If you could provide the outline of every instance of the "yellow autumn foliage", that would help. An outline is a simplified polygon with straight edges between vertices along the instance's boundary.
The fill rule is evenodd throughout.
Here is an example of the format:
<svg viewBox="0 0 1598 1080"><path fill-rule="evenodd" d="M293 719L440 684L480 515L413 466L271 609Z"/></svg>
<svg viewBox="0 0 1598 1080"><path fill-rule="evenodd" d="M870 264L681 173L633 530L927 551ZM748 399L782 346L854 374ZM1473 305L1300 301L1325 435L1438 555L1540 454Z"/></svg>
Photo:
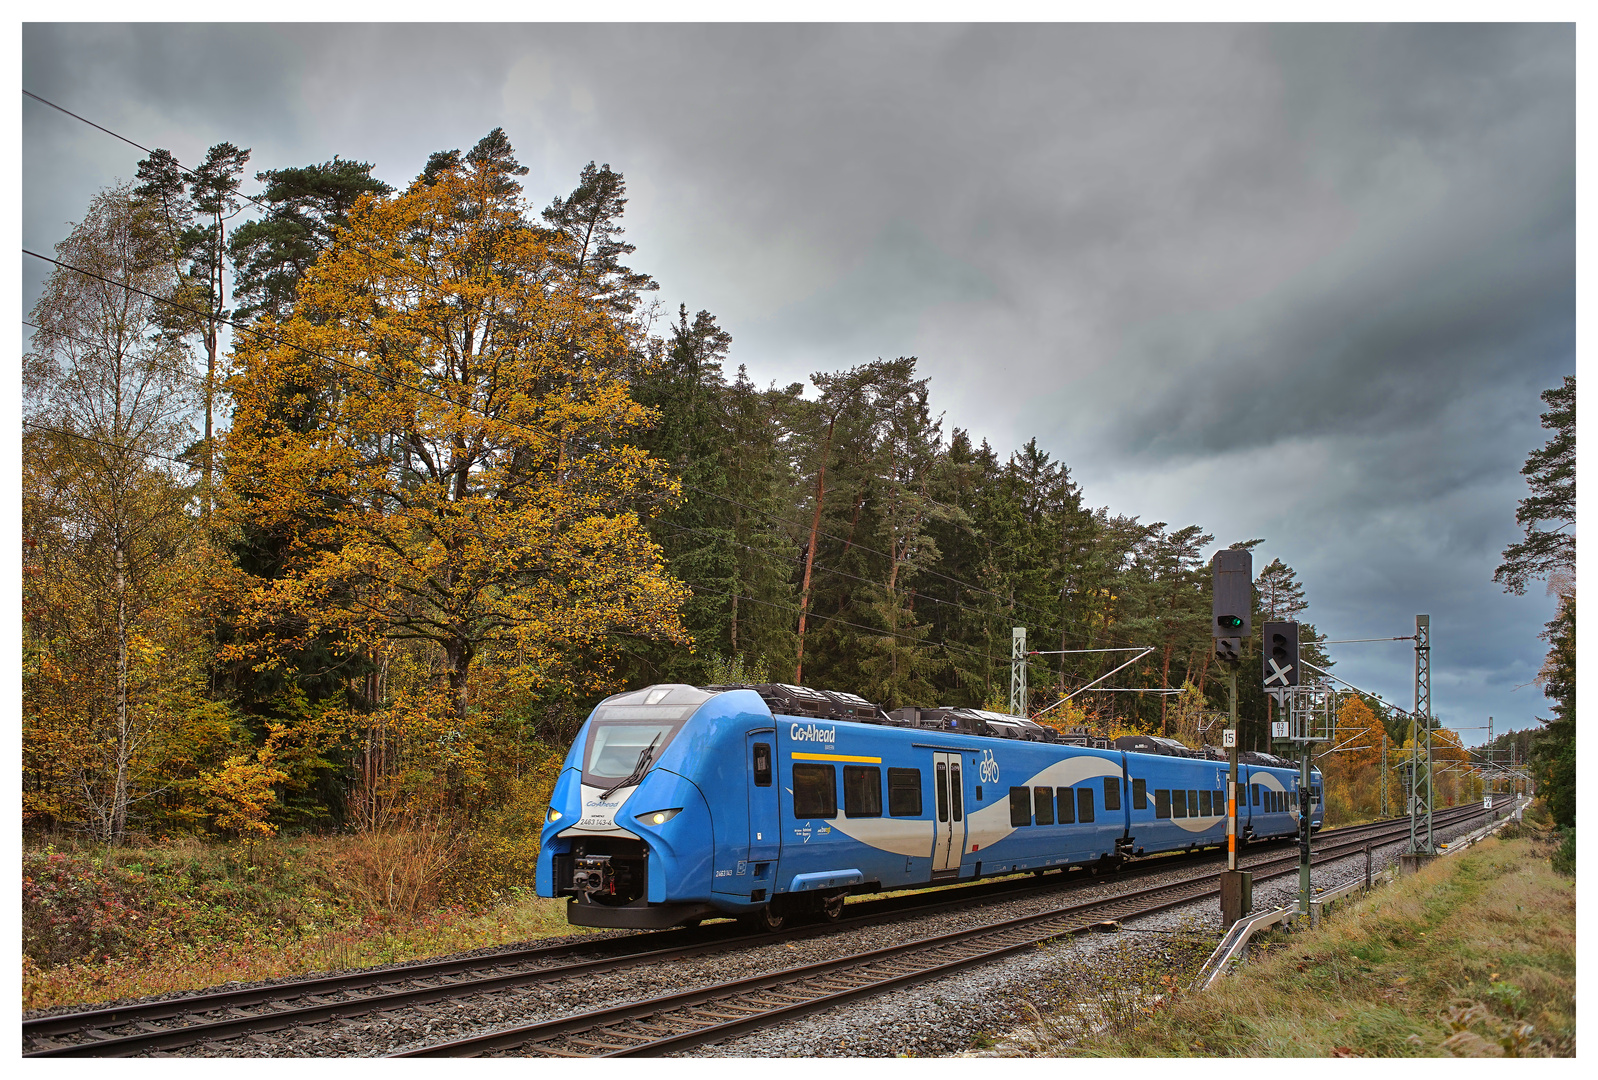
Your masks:
<svg viewBox="0 0 1598 1080"><path fill-rule="evenodd" d="M636 329L620 319L566 255L563 234L531 224L517 186L482 162L464 164L392 198L363 197L334 244L307 275L290 319L243 338L229 384L238 406L225 447L234 520L287 543L279 574L239 581L240 633L231 656L269 665L320 634L348 653L371 653L395 641L437 648L456 720L466 718L472 664L490 655L533 687L576 649L600 649L615 631L685 641L679 611L688 591L669 575L638 514L678 494L662 463L625 442L651 415L628 397L625 369L639 347ZM402 706L412 718L437 712Z"/></svg>

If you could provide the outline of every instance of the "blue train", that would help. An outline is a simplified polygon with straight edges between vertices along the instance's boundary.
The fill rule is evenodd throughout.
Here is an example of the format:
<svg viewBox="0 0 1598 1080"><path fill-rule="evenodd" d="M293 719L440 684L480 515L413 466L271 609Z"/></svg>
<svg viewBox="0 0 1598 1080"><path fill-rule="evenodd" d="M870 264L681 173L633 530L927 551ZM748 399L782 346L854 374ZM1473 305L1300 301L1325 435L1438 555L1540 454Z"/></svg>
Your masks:
<svg viewBox="0 0 1598 1080"><path fill-rule="evenodd" d="M1226 761L1158 738L1060 741L1060 734L1022 718L969 709L906 709L888 715L857 696L782 684L701 688L667 683L613 696L598 705L573 742L547 812L535 882L539 896L569 896L568 919L575 925L653 929L724 916L745 917L771 930L801 916L839 917L848 894L929 886L996 875L1088 865L1111 866L1128 857L1226 844ZM1290 763L1267 755L1245 754L1240 769L1239 826L1243 840L1295 836L1299 818L1298 772ZM1312 829L1322 824L1321 775L1315 771L1310 796Z"/></svg>

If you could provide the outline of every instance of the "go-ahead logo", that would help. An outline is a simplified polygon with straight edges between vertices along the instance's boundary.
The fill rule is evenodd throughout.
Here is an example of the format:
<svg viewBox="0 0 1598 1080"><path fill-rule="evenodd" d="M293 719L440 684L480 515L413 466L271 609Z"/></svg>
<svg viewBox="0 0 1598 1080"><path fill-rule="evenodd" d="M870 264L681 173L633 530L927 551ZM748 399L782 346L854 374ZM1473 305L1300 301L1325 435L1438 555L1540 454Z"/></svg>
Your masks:
<svg viewBox="0 0 1598 1080"><path fill-rule="evenodd" d="M836 736L836 728L820 728L813 724L802 726L794 722L790 729L790 738L795 741L801 741L831 743L835 742Z"/></svg>

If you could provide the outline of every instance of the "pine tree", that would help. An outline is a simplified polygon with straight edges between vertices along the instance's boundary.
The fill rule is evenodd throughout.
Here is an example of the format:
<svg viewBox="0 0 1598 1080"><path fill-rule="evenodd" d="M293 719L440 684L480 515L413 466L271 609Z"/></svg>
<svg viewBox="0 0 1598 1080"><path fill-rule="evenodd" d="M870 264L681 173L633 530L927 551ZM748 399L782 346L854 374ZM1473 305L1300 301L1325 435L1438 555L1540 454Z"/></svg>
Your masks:
<svg viewBox="0 0 1598 1080"><path fill-rule="evenodd" d="M1561 571L1575 571L1575 463L1575 376L1566 376L1561 386L1544 391L1541 397L1551 408L1541 416L1542 426L1553 432L1544 447L1529 454L1522 470L1533 493L1517 506L1516 521L1525 528L1524 539L1503 550L1503 563L1495 570L1494 580L1503 584L1507 593L1523 594L1528 579L1535 577L1546 578ZM1540 530L1535 528L1540 520L1560 523L1552 530Z"/></svg>
<svg viewBox="0 0 1598 1080"><path fill-rule="evenodd" d="M159 220L162 234L166 237L168 258L184 285L163 309L162 318L168 332L176 339L198 333L206 357L203 385L203 434L197 450L203 471L200 492L202 517L209 521L217 454L213 439L221 352L220 329L227 317L225 222L239 212L238 185L250 152L225 142L212 146L201 164L185 175L171 153L159 148L137 166L141 183L132 190L136 200Z"/></svg>
<svg viewBox="0 0 1598 1080"><path fill-rule="evenodd" d="M278 321L287 316L305 272L331 244L336 230L347 224L348 214L362 195L388 195L390 186L371 176L373 164L335 159L307 166L257 172L254 177L266 186L256 201L270 207L270 214L239 225L229 237L228 252L235 268L234 295L236 318L242 321L265 317Z"/></svg>

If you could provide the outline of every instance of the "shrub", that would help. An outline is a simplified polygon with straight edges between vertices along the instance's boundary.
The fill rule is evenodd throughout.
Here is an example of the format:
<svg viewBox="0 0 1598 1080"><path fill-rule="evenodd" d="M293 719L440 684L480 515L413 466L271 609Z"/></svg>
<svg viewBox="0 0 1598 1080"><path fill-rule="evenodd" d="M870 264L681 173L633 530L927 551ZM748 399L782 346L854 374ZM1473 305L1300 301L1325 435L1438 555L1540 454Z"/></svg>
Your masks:
<svg viewBox="0 0 1598 1080"><path fill-rule="evenodd" d="M129 875L93 860L48 850L24 855L22 878L22 946L24 955L43 967L93 955L114 956L129 951L140 939L149 914L140 910L140 902Z"/></svg>
<svg viewBox="0 0 1598 1080"><path fill-rule="evenodd" d="M1556 872L1574 877L1576 864L1575 827L1561 829L1563 840L1551 859L1552 867Z"/></svg>
<svg viewBox="0 0 1598 1080"><path fill-rule="evenodd" d="M348 840L337 860L338 872L350 888L351 894L369 914L380 916L413 915L434 905L464 843L464 831L453 821L437 818L412 820L402 827L367 832Z"/></svg>

